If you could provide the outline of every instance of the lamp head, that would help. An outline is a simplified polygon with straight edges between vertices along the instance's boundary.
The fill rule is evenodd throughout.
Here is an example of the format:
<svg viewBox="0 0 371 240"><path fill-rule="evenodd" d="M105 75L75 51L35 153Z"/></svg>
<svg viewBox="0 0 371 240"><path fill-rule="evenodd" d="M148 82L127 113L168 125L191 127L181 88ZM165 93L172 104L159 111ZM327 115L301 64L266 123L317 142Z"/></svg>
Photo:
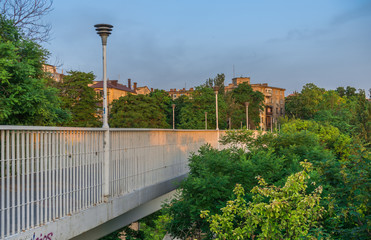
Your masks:
<svg viewBox="0 0 371 240"><path fill-rule="evenodd" d="M111 33L113 26L109 24L97 24L93 26L96 28L97 34L101 36L102 40L102 44L105 45L107 44L107 38Z"/></svg>

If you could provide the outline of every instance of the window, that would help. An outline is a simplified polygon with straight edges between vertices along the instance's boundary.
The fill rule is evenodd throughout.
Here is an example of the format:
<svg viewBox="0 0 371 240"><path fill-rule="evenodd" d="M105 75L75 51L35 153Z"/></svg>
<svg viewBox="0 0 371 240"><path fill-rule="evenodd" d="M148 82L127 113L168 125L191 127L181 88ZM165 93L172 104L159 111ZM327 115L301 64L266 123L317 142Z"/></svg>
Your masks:
<svg viewBox="0 0 371 240"><path fill-rule="evenodd" d="M283 108L281 108L280 111L281 114L283 114Z"/></svg>
<svg viewBox="0 0 371 240"><path fill-rule="evenodd" d="M280 113L279 112L278 108L276 108L276 114Z"/></svg>

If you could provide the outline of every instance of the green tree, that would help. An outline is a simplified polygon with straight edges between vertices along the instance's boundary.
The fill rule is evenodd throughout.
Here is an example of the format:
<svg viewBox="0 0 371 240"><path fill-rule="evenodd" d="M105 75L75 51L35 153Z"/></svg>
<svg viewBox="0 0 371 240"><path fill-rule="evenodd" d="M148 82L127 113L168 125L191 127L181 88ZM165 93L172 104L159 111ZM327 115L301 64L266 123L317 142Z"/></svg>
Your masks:
<svg viewBox="0 0 371 240"><path fill-rule="evenodd" d="M244 188L239 184L236 185L234 192L236 199L228 201L226 206L221 209L222 213L209 216L209 211L201 211L201 217L207 217L211 231L214 232L218 239L302 239L317 238L322 236L319 221L326 210L320 204L322 190L321 186L317 187L312 193L307 194L308 182L311 164L307 162L301 162L304 170L288 177L287 181L283 187L269 186L262 177L258 177L259 185L254 187L251 191L253 195L251 203L245 200Z"/></svg>
<svg viewBox="0 0 371 240"><path fill-rule="evenodd" d="M160 105L157 98L146 95L132 95L130 94L126 96L113 101L110 111L109 126L116 128L169 128L170 126L166 119L166 115Z"/></svg>
<svg viewBox="0 0 371 240"><path fill-rule="evenodd" d="M300 93L296 93L287 97L286 100L286 113L290 118L313 119L324 124L330 124L336 127L342 132L351 136L357 141L369 144L370 143L371 121L371 103L366 98L365 91L360 89L357 93L355 88L349 86L345 88L343 87L338 87L335 91L322 89L313 84L306 84Z"/></svg>
<svg viewBox="0 0 371 240"><path fill-rule="evenodd" d="M60 100L57 95L57 89L46 86L47 78L42 69L42 65L48 56L48 52L35 43L25 39L11 21L7 20L0 14L0 124L25 125L52 125L61 124L66 121L69 117L66 111L62 110Z"/></svg>
<svg viewBox="0 0 371 240"><path fill-rule="evenodd" d="M188 107L187 105L191 104L190 101L189 97L185 95L182 95L174 100L173 102L175 105L174 113L175 115L175 128L180 128L181 120L181 113L183 108Z"/></svg>
<svg viewBox="0 0 371 240"><path fill-rule="evenodd" d="M170 96L165 90L160 90L156 89L148 95L153 99L154 103L158 105L159 107L159 111L166 116L166 121L170 127L171 125L172 127L172 104L173 102Z"/></svg>
<svg viewBox="0 0 371 240"><path fill-rule="evenodd" d="M232 97L234 101L237 105L236 111L232 115L232 123L234 122L236 123L235 127L238 128L238 124L242 121L246 124L245 109L245 102L249 102L248 112L249 120L249 124L251 124L253 128L260 123L259 111L262 107L264 103L264 96L261 92L253 90L250 85L246 83L241 83L237 88L233 89L232 93Z"/></svg>
<svg viewBox="0 0 371 240"><path fill-rule="evenodd" d="M95 78L94 74L92 72L88 73L77 71L71 71L63 78L63 82L57 83L56 85L60 90L59 95L62 101L62 107L70 112L72 117L70 121L64 124L65 126L84 127L100 127L102 124L99 119L99 117L97 109L101 99L100 98L93 89L87 85L92 84Z"/></svg>
<svg viewBox="0 0 371 240"><path fill-rule="evenodd" d="M218 75L214 78L208 78L203 86L207 87L211 87L211 88L215 87L219 87L219 92L222 96L223 95L225 91L225 86L224 84L225 80L225 76L222 72L221 74L216 74Z"/></svg>
<svg viewBox="0 0 371 240"><path fill-rule="evenodd" d="M186 129L205 129L205 112L207 112L208 129L216 129L216 113L215 94L212 88L203 86L198 86L192 93L187 104L180 110L180 121L179 128ZM218 104L219 126L220 129L225 129L227 125L226 118L226 109L227 107L223 97L218 95Z"/></svg>
<svg viewBox="0 0 371 240"><path fill-rule="evenodd" d="M252 189L258 182L255 176L259 175L264 177L270 183L275 183L285 177L287 169L291 169L289 161L282 157L278 157L272 152L259 151L254 153L249 152L225 150L219 151L206 146L200 149L198 155L195 154L190 157L189 164L190 171L189 175L181 184L178 199L173 200L164 206L164 213L168 215L170 220L166 227L167 231L174 237L184 239L188 237L200 239L205 235L207 239L211 239L213 235L206 220L201 218L199 214L201 209L209 210L211 214L217 214L225 204L232 194L232 190L236 183L240 183L247 189Z"/></svg>

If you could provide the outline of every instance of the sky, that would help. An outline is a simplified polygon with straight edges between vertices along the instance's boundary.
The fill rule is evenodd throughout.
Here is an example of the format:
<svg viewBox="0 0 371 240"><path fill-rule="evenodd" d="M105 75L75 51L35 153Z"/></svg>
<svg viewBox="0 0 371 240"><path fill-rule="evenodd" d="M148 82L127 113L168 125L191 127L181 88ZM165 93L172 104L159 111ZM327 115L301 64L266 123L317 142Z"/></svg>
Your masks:
<svg viewBox="0 0 371 240"><path fill-rule="evenodd" d="M201 85L209 78L213 78L219 73L224 73L226 77L225 85L228 85L233 77L251 77L251 83L267 83L271 86L285 88L287 95L295 91L300 91L305 83L313 83L322 88L335 89L340 86L350 86L367 90L371 88L371 0L224 0L135 0L54 0L53 11L43 19L52 25L51 41L42 45L51 53L49 64L58 65L60 71L76 71L93 72L96 76L96 80L102 80L102 53L101 40L93 25L100 23L106 23L114 26L107 45L107 78L126 84L128 78L142 86L168 90L172 88L188 88Z"/></svg>

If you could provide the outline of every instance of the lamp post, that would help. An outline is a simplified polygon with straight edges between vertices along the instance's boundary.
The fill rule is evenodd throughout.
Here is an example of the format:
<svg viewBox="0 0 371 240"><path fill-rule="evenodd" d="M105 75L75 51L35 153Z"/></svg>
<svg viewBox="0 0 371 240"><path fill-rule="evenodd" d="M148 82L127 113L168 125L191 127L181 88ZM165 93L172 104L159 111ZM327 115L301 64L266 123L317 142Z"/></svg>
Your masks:
<svg viewBox="0 0 371 240"><path fill-rule="evenodd" d="M93 26L96 28L97 34L101 36L102 41L103 53L103 96L103 128L107 128L109 127L107 113L108 115L107 108L107 76L106 51L107 39L108 37L111 33L113 26L109 24L97 24Z"/></svg>
<svg viewBox="0 0 371 240"><path fill-rule="evenodd" d="M207 130L207 112L205 112L205 130Z"/></svg>
<svg viewBox="0 0 371 240"><path fill-rule="evenodd" d="M263 128L263 123L262 122L263 118L262 114L263 116L263 110L259 109L260 124L260 129L262 132Z"/></svg>
<svg viewBox="0 0 371 240"><path fill-rule="evenodd" d="M106 52L107 38L111 33L113 26L108 24L97 24L93 26L96 28L97 34L101 36L102 41L103 53L103 96L103 124L102 128L105 129L104 136L104 144L103 149L104 147L103 176L103 191L104 199L107 203L109 195L109 171L110 153L109 148L110 150L109 131L108 119L107 102L107 90L106 57Z"/></svg>
<svg viewBox="0 0 371 240"><path fill-rule="evenodd" d="M216 98L216 130L219 130L218 123L218 92L219 88L220 87L217 86L213 87L213 88Z"/></svg>
<svg viewBox="0 0 371 240"><path fill-rule="evenodd" d="M173 117L173 129L175 129L175 106L177 105L173 104L172 103Z"/></svg>
<svg viewBox="0 0 371 240"><path fill-rule="evenodd" d="M248 120L248 112L249 102L245 102L246 110L246 129L248 130L249 129L248 124L249 123Z"/></svg>

